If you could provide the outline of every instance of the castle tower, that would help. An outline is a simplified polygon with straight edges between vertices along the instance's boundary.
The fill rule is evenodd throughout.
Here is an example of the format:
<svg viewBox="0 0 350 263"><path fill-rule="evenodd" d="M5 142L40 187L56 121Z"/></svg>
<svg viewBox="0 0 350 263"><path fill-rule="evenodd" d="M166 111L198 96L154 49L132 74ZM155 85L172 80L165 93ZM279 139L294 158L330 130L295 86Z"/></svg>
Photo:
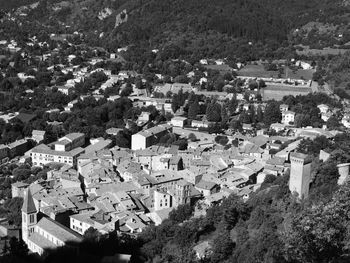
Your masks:
<svg viewBox="0 0 350 263"><path fill-rule="evenodd" d="M27 243L28 238L30 234L34 232L34 228L37 223L37 210L35 206L33 198L29 188L28 189L24 197L24 200L22 208L22 238L25 243Z"/></svg>
<svg viewBox="0 0 350 263"><path fill-rule="evenodd" d="M289 188L292 193L297 192L299 196L300 199L305 198L308 196L309 192L309 188L311 176L311 161L308 157L307 155L299 153L291 153L290 156L291 167L290 174L289 184Z"/></svg>

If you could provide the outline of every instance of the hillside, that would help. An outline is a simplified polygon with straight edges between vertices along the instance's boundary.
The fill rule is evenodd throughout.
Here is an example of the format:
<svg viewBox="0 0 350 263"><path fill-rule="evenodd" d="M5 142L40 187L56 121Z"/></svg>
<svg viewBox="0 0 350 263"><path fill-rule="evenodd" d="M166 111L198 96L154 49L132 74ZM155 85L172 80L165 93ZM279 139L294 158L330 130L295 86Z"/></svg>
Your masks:
<svg viewBox="0 0 350 263"><path fill-rule="evenodd" d="M10 0L12 1L4 0L0 0L0 11L7 11L12 9L17 8L21 6L28 5L37 2L36 0Z"/></svg>
<svg viewBox="0 0 350 263"><path fill-rule="evenodd" d="M221 56L239 56L242 60L253 59L261 57L282 56L291 52L292 44L301 43L309 35L291 35L295 30L313 21L318 21L326 24L337 25L348 21L348 12L350 7L340 0L312 0L308 1L300 0L289 1L275 0L234 0L218 0L214 2L210 0L194 0L190 1L180 0L117 0L113 1L105 0L96 1L88 0L62 1L52 0L40 1L39 7L33 10L27 18L31 21L35 20L58 27L67 24L72 30L87 33L89 44L103 46L111 50L121 46L134 44L156 48L162 48L167 45L174 45L177 56ZM127 19L120 21L125 15ZM323 39L322 45L327 45ZM310 40L315 41L315 36Z"/></svg>

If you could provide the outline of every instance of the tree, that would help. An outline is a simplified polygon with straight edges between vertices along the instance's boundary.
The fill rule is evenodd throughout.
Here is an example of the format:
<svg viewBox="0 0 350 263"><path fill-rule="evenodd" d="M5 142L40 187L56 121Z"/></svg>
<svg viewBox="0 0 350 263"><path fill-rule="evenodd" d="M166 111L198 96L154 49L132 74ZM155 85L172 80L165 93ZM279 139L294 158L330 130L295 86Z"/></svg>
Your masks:
<svg viewBox="0 0 350 263"><path fill-rule="evenodd" d="M206 111L206 116L208 121L213 122L220 122L221 120L221 106L217 102L213 101L209 104L208 105Z"/></svg>
<svg viewBox="0 0 350 263"><path fill-rule="evenodd" d="M177 94L173 94L172 98L171 107L174 113L179 109L181 105L180 102L179 98Z"/></svg>
<svg viewBox="0 0 350 263"><path fill-rule="evenodd" d="M284 234L285 246L287 259L297 262L346 262L350 259L349 254L350 250L349 246L350 236L349 228L350 212L350 185L346 184L339 189L334 195L331 201L312 206L301 213L298 214L292 218L291 226Z"/></svg>
<svg viewBox="0 0 350 263"><path fill-rule="evenodd" d="M222 107L221 108L221 123L223 127L227 127L227 122L229 121L229 117L227 113L226 107L224 106Z"/></svg>
<svg viewBox="0 0 350 263"><path fill-rule="evenodd" d="M0 90L7 91L9 91L13 89L13 84L7 79L3 79L5 80L1 81L0 86Z"/></svg>
<svg viewBox="0 0 350 263"><path fill-rule="evenodd" d="M270 126L273 123L280 122L281 120L281 113L279 107L279 103L273 100L274 101L269 102L266 107L265 109L264 118L264 122L266 126Z"/></svg>
<svg viewBox="0 0 350 263"><path fill-rule="evenodd" d="M131 85L127 85L121 92L120 94L122 97L126 97L130 95L131 93L132 95L133 89Z"/></svg>
<svg viewBox="0 0 350 263"><path fill-rule="evenodd" d="M184 204L186 205L179 205L176 209L172 210L169 214L169 219L175 223L181 223L191 217L193 213L193 208L188 204Z"/></svg>
<svg viewBox="0 0 350 263"><path fill-rule="evenodd" d="M227 109L229 116L232 116L236 111L238 103L236 97L234 97L236 96L232 97L232 99L228 101L227 105Z"/></svg>
<svg viewBox="0 0 350 263"><path fill-rule="evenodd" d="M264 118L264 115L261 107L260 104L257 108L257 112L256 117L257 122L263 122Z"/></svg>
<svg viewBox="0 0 350 263"><path fill-rule="evenodd" d="M191 119L196 119L198 114L199 114L200 110L200 106L198 100L198 98L196 97L193 103L190 104L188 111L188 118Z"/></svg>
<svg viewBox="0 0 350 263"><path fill-rule="evenodd" d="M84 232L83 237L84 241L93 242L98 242L100 239L102 235L101 234L99 231L92 227L90 227Z"/></svg>
<svg viewBox="0 0 350 263"><path fill-rule="evenodd" d="M193 133L191 133L188 135L188 139L193 142L197 141L196 135Z"/></svg>
<svg viewBox="0 0 350 263"><path fill-rule="evenodd" d="M310 190L309 198L315 202L322 200L328 201L331 199L332 195L338 187L337 180L338 182L339 175L338 171L337 164L334 160L331 159L317 166L314 179L311 185Z"/></svg>
<svg viewBox="0 0 350 263"><path fill-rule="evenodd" d="M13 256L23 257L27 255L29 250L28 250L27 246L22 239L18 240L17 238L13 237L12 237L9 242L9 254Z"/></svg>
<svg viewBox="0 0 350 263"><path fill-rule="evenodd" d="M211 256L211 262L218 262L216 263L222 262L230 256L234 247L234 243L231 239L228 231L224 231L226 232L222 233L214 239L213 244L213 253Z"/></svg>
<svg viewBox="0 0 350 263"><path fill-rule="evenodd" d="M336 117L337 116L332 115L334 116L329 117L329 118L326 123L327 127L327 128L332 129L336 129L340 127L341 125L339 121Z"/></svg>
<svg viewBox="0 0 350 263"><path fill-rule="evenodd" d="M227 136L226 136L218 135L220 136L215 137L215 142L216 142L224 146L225 145L227 144L229 140Z"/></svg>

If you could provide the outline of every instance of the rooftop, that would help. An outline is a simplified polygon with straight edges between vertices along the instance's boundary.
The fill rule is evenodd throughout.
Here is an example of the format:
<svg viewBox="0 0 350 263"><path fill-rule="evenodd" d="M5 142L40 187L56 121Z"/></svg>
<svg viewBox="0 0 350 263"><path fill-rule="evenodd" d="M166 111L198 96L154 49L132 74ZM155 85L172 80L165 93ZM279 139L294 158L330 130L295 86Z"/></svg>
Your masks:
<svg viewBox="0 0 350 263"><path fill-rule="evenodd" d="M67 242L72 241L78 242L82 241L82 237L78 234L68 228L53 220L49 218L45 217L44 217L37 223L37 227L42 229L46 231L58 239L63 242Z"/></svg>

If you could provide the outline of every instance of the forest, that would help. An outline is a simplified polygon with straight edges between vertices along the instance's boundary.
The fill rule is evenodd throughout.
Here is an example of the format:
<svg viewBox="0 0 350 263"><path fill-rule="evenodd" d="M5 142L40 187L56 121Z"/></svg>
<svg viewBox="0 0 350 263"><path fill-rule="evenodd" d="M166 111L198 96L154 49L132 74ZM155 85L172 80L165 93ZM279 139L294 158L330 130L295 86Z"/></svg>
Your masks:
<svg viewBox="0 0 350 263"><path fill-rule="evenodd" d="M295 56L294 46L291 36L292 31L312 21L339 24L347 22L346 13L349 7L339 0L335 1L325 0L319 1L313 0L309 1L297 0L292 1L270 0L261 1L257 0L238 0L234 1L224 0L213 1L203 0L186 1L182 0L168 1L153 0L111 1L75 1L64 7L64 11L52 12L52 6L53 1L41 1L39 7L29 13L28 20L37 20L53 28L59 28L59 21L69 24L73 33L75 29L86 34L86 42L93 46L102 46L110 51L114 51L119 47L130 45L141 47L164 49L175 49L177 54L176 58L183 57L197 59L204 57L228 57L245 61L263 58L279 58L289 56ZM127 9L128 20L115 28L115 14ZM107 7L114 11L113 15L101 20L97 18L98 12ZM62 27L60 31L67 31Z"/></svg>

